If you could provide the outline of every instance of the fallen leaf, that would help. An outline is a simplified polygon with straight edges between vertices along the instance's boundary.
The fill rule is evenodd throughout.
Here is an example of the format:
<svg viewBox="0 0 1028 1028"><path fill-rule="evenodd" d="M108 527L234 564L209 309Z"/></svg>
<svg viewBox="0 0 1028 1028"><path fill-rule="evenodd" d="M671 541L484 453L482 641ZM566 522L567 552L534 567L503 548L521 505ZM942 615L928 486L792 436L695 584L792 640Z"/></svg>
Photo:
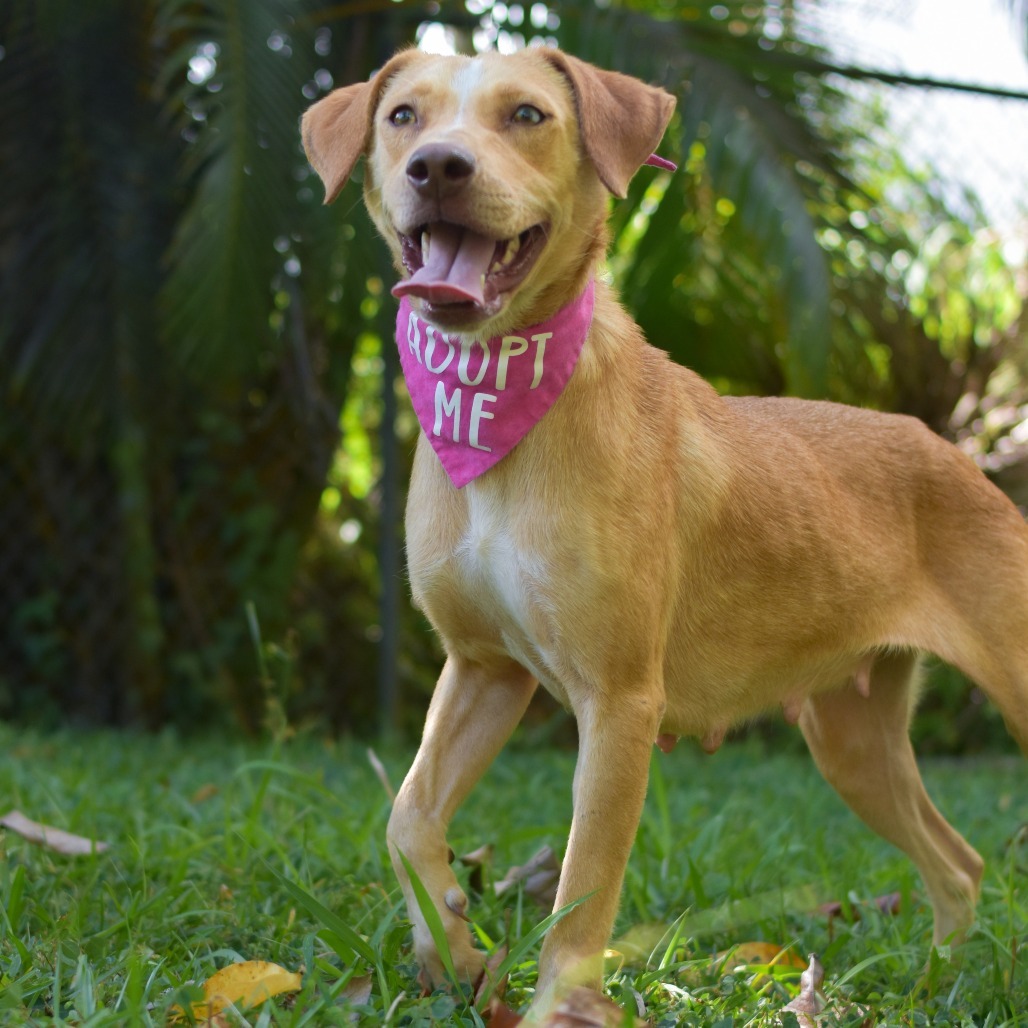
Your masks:
<svg viewBox="0 0 1028 1028"><path fill-rule="evenodd" d="M543 1028L620 1028L625 1024L641 1025L645 1023L635 1018L605 996L595 990L580 986L575 988L561 1001L550 1015L542 1022Z"/></svg>
<svg viewBox="0 0 1028 1028"><path fill-rule="evenodd" d="M490 1002L488 1011L485 1018L485 1024L491 1028L511 1028L522 1023L523 1018L512 1010L498 998L494 998Z"/></svg>
<svg viewBox="0 0 1028 1028"><path fill-rule="evenodd" d="M745 967L753 970L765 968L769 970L782 967L803 970L808 964L788 947L783 947L776 943L761 941L752 941L740 943L716 954L716 960L720 962L720 968L732 968ZM760 986L771 980L769 975L760 972L754 979L754 985Z"/></svg>
<svg viewBox="0 0 1028 1028"><path fill-rule="evenodd" d="M0 825L12 831L31 842L42 845L51 850L65 855L76 856L103 852L109 848L109 844L75 835L54 827L38 823L31 820L17 810L13 810L0 818Z"/></svg>
<svg viewBox="0 0 1028 1028"><path fill-rule="evenodd" d="M470 889L479 894L483 894L485 873L490 867L493 854L493 845L485 844L473 851L463 855L459 859L461 864L471 869L468 882Z"/></svg>
<svg viewBox="0 0 1028 1028"><path fill-rule="evenodd" d="M203 987L204 1001L193 1004L192 1013L193 1021L215 1024L221 1011L232 1005L244 1009L258 1005L270 998L281 994L299 991L302 985L302 974L291 972L276 964L264 961L246 961L229 965L219 970L206 981ZM173 1013L177 1020L185 1019L185 1013L179 1008L173 1008Z"/></svg>
<svg viewBox="0 0 1028 1028"><path fill-rule="evenodd" d="M645 1022L636 1018L602 994L585 986L578 986L570 991L544 1019L530 1021L535 1028L622 1028L626 1025L643 1026ZM492 1001L485 1023L490 1028L512 1028L525 1022L523 1018L497 999Z"/></svg>
<svg viewBox="0 0 1028 1028"><path fill-rule="evenodd" d="M831 934L835 918L848 917L851 923L861 920L861 907L875 907L880 913L896 916L901 912L902 895L899 891L876 897L866 902L852 902L844 905L842 901L834 901L822 904L817 908L817 912L828 919L828 927Z"/></svg>
<svg viewBox="0 0 1028 1028"><path fill-rule="evenodd" d="M497 978L497 972L505 960L508 954L508 946L505 944L498 947L488 958L475 984L474 997L475 1006L480 1009L487 996L489 997L488 1009L492 1010L492 1004L505 994L509 974L505 974L501 978Z"/></svg>
<svg viewBox="0 0 1028 1028"><path fill-rule="evenodd" d="M793 967L802 969L808 966L790 947L783 947L776 943L761 941L752 941L740 943L717 954L717 959L735 966L743 965L776 966Z"/></svg>
<svg viewBox="0 0 1028 1028"><path fill-rule="evenodd" d="M801 976L800 983L800 994L782 1009L794 1013L801 1028L817 1028L819 1014L824 1010L826 1002L820 992L824 977L824 970L816 954L810 953L808 960L808 966Z"/></svg>
<svg viewBox="0 0 1028 1028"><path fill-rule="evenodd" d="M383 786L391 802L395 800L395 792L389 780L388 775L384 766L373 749L369 747L366 752L368 760L374 772Z"/></svg>
<svg viewBox="0 0 1028 1028"><path fill-rule="evenodd" d="M213 797L219 793L219 787L213 783L207 783L198 787L191 797L191 802L195 805L200 805Z"/></svg>
<svg viewBox="0 0 1028 1028"><path fill-rule="evenodd" d="M372 989L372 979L370 975L352 977L339 994L339 998L343 999L355 1006L366 1006L370 1001ZM348 1016L348 1021L355 1023L359 1022L361 1016L359 1012L353 1011Z"/></svg>
<svg viewBox="0 0 1028 1028"><path fill-rule="evenodd" d="M532 856L526 864L512 867L501 881L494 884L495 895L500 896L522 882L524 893L545 909L553 908L561 866L551 847L544 846Z"/></svg>
<svg viewBox="0 0 1028 1028"><path fill-rule="evenodd" d="M484 865L488 865L492 859L494 848L492 844L487 843L468 853L463 855L459 859L464 865L471 867Z"/></svg>
<svg viewBox="0 0 1028 1028"><path fill-rule="evenodd" d="M238 1024L238 1019L230 1019L230 1015L223 1012L215 1014L201 1022L196 1022L200 1028L237 1028Z"/></svg>

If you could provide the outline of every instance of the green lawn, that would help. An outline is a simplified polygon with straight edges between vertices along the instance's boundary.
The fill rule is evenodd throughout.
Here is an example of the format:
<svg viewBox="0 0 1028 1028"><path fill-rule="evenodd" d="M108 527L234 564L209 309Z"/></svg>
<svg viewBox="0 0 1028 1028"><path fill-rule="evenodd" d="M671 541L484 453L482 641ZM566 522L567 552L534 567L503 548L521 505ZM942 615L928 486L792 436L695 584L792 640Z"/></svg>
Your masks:
<svg viewBox="0 0 1028 1028"><path fill-rule="evenodd" d="M198 986L219 968L238 960L268 960L305 973L302 991L253 1009L238 1024L283 1025L480 1023L465 1002L448 994L420 997L404 917L383 842L389 802L360 745L300 738L278 745L104 733L43 735L0 727L0 816L13 808L38 821L111 844L106 852L74 858L53 853L0 829L0 1024L164 1025L172 1006L199 998ZM641 940L649 958L609 962L608 995L633 1011L643 1001L651 1023L732 1026L794 1024L781 1009L798 990L798 970L767 977L712 955L740 943L762 940L820 954L830 1008L823 1024L1028 1025L1028 954L1018 951L1028 932L1028 764L1016 758L928 763L924 774L936 803L988 860L979 924L957 963L935 958L924 974L931 920L910 864L858 824L801 756L767 756L755 745L728 746L711 758L684 742L670 756L657 755L648 804L629 871L618 931ZM547 843L561 851L568 825L573 754L514 744L478 788L453 825L451 842L458 855L492 842L494 879ZM485 939L515 947L545 915L525 896L492 898L487 884L470 911ZM531 996L538 946L514 963L507 1000L514 1008ZM393 784L399 784L411 753L381 753ZM900 892L898 914L882 914L866 901ZM817 906L842 900L845 913L830 920Z"/></svg>

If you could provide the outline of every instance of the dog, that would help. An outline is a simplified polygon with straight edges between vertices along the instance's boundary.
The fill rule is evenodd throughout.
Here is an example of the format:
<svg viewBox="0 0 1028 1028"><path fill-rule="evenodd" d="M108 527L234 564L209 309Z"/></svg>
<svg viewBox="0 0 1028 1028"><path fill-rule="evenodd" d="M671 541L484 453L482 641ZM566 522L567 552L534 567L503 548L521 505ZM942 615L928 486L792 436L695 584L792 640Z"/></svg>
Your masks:
<svg viewBox="0 0 1028 1028"><path fill-rule="evenodd" d="M984 861L935 809L923 787L908 736L920 654L934 654L968 674L998 706L1022 750L1028 752L1028 528L1018 510L959 450L910 417L790 398L727 398L649 344L597 270L607 247L606 210L657 147L675 108L671 94L631 77L599 69L556 49L532 48L509 56L443 57L402 50L369 81L335 90L304 113L305 152L332 202L365 154L364 199L399 273L398 346L421 425L405 518L412 594L447 651L417 756L396 798L387 841L408 905L417 960L432 983L445 981L442 963L407 873L413 868L440 915L457 974L475 981L484 965L466 924L466 897L448 863L447 823L519 722L539 682L575 715L579 732L572 821L554 909L585 899L550 929L541 950L536 1005L568 981L597 985L647 787L651 747L689 735L715 751L730 726L777 707L801 729L819 769L859 818L909 856L921 874L934 917L933 944L959 941L973 921Z"/></svg>

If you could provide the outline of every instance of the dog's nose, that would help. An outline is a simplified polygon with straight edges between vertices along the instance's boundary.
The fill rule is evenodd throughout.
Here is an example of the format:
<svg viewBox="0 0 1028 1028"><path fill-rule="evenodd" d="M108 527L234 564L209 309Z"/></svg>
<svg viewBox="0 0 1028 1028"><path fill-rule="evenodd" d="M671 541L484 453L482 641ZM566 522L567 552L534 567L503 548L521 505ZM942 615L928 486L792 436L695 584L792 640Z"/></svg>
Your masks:
<svg viewBox="0 0 1028 1028"><path fill-rule="evenodd" d="M475 172L475 158L466 151L451 144L433 143L420 147L411 157L406 168L406 175L412 186L420 193L440 196L452 193L464 186Z"/></svg>

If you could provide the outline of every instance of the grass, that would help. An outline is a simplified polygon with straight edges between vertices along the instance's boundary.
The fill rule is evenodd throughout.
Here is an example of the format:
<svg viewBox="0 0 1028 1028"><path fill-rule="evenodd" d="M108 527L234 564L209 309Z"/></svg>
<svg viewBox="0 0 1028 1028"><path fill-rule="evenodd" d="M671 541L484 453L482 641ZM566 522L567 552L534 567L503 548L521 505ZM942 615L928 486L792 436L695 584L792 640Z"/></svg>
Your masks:
<svg viewBox="0 0 1028 1028"><path fill-rule="evenodd" d="M200 999L198 984L234 960L269 960L305 972L302 992L255 1008L233 1023L282 1026L480 1024L465 998L445 993L420 996L405 917L383 842L389 802L360 745L299 738L280 745L101 733L41 735L0 726L0 815L13 807L39 821L112 844L105 853L70 859L0 831L0 1025L165 1025L172 1006ZM618 930L623 957L610 960L606 991L631 1011L642 1001L653 1025L759 1026L794 1023L781 1009L799 989L796 969L768 977L713 955L739 943L762 940L821 955L832 1013L824 1024L953 1025L1028 1025L1028 969L1018 947L1028 933L1028 763L1011 758L927 764L925 778L939 806L988 860L979 922L957 961L936 957L924 973L931 919L911 865L849 815L804 758L766 755L755 746L728 746L711 759L685 744L655 760L649 799L626 882ZM568 828L573 753L514 747L504 754L459 814L450 836L458 854L492 842L494 878L547 843L561 852ZM524 894L498 901L486 890L469 909L485 943L518 945L545 917ZM507 1001L514 1007L531 999L538 945L514 958ZM884 915L865 901L888 892L900 892L899 913ZM400 782L411 753L381 754L394 784ZM861 918L826 918L816 907L833 899Z"/></svg>

